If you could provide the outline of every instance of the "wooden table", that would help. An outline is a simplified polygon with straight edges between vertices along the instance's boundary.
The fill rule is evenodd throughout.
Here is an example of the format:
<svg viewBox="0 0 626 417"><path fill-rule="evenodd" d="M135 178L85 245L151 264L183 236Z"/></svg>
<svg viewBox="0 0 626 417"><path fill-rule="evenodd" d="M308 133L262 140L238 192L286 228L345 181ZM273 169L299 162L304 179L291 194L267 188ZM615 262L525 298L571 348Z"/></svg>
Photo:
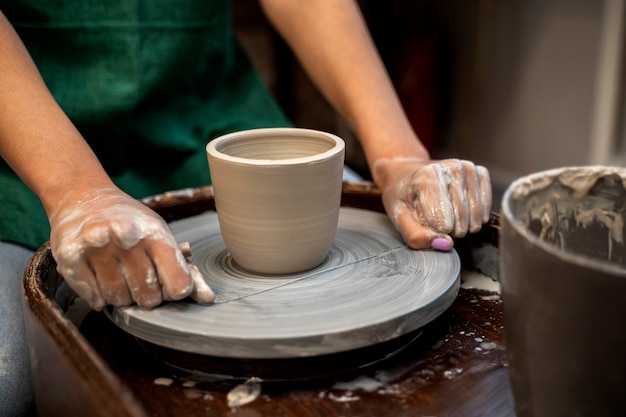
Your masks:
<svg viewBox="0 0 626 417"><path fill-rule="evenodd" d="M464 416L514 416L504 349L501 301L497 294L473 289L462 289L452 307L422 330L418 337L397 354L364 368L343 371L338 374L313 380L263 382L261 394L251 403L238 407L229 407L227 395L237 381L191 381L188 373L170 368L146 353L134 338L113 325L104 314L77 308L73 296L56 273L48 246L44 245L31 260L25 274L25 314L31 349L35 393L39 415L142 416L300 416ZM480 233L458 240L455 244L466 270L477 270L497 279L497 259L498 217L493 215L491 221ZM214 209L211 188L206 187L158 196L145 201L169 221ZM342 205L382 211L379 192L367 183L345 183Z"/></svg>

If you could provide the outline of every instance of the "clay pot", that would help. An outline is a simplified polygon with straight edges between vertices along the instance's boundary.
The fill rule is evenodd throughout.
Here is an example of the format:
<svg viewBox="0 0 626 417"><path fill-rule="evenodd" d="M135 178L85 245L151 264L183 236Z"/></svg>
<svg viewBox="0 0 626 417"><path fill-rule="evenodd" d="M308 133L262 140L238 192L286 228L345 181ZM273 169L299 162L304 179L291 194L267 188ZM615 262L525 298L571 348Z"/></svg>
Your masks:
<svg viewBox="0 0 626 417"><path fill-rule="evenodd" d="M504 194L502 206L501 259L500 263L506 342L510 376L518 417L601 416L626 416L626 403L623 399L623 390L626 384L626 254L624 243L626 200L626 169L602 167L572 167L537 173L515 181Z"/></svg>
<svg viewBox="0 0 626 417"><path fill-rule="evenodd" d="M258 273L275 274L288 274L313 268L321 263L331 248L337 226L340 205L345 144L341 139L329 133L305 129L291 128L270 128L236 132L215 139L206 146L220 228L226 246L236 263L241 267Z"/></svg>

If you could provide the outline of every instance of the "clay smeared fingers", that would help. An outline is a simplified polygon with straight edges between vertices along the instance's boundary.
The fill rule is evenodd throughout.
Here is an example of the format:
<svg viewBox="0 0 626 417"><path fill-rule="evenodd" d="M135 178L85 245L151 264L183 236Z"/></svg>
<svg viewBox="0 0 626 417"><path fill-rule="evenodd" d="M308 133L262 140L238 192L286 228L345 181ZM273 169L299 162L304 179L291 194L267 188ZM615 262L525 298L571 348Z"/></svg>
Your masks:
<svg viewBox="0 0 626 417"><path fill-rule="evenodd" d="M164 300L172 301L182 299L190 295L193 289L193 284L188 264L181 251L176 247L160 241L152 241L145 249L148 255L156 269L157 278L161 284Z"/></svg>
<svg viewBox="0 0 626 417"><path fill-rule="evenodd" d="M71 271L67 270L58 270L75 293L81 298L86 301L89 306L96 311L100 311L106 306L106 302L101 292L95 276L89 265L83 262L74 267Z"/></svg>
<svg viewBox="0 0 626 417"><path fill-rule="evenodd" d="M469 219L468 232L473 233L477 232L481 229L483 222L483 203L480 189L481 187L478 169L473 163L469 162L464 165L465 173L467 179L466 184L466 190L468 202L469 214Z"/></svg>
<svg viewBox="0 0 626 417"><path fill-rule="evenodd" d="M433 164L420 171L420 175L416 176L414 185L417 189L414 205L414 210L420 214L419 221L423 222L425 226L439 233L448 234L454 232L455 222L454 208L452 206L448 193L448 186L450 179L449 171L441 164Z"/></svg>
<svg viewBox="0 0 626 417"><path fill-rule="evenodd" d="M454 215L454 228L452 234L455 237L463 237L467 232L469 225L469 219L470 215L468 198L466 189L467 185L466 176L466 161L456 160L446 160L443 164L448 170L449 185L448 186L448 195L443 197L449 199Z"/></svg>
<svg viewBox="0 0 626 417"><path fill-rule="evenodd" d="M434 233L420 222L416 222L413 209L406 207L401 211L396 213L394 217L394 227L400 232L405 243L410 247L414 249L423 249L430 248Z"/></svg>
<svg viewBox="0 0 626 417"><path fill-rule="evenodd" d="M120 272L124 279L129 290L133 301L143 308L153 308L160 304L163 300L161 284L157 276L156 270L149 257L141 245L119 254L117 259Z"/></svg>
<svg viewBox="0 0 626 417"><path fill-rule="evenodd" d="M486 223L489 221L492 204L492 189L489 171L483 166L476 166L478 175L480 191L479 190L480 197L482 204L482 222Z"/></svg>
<svg viewBox="0 0 626 417"><path fill-rule="evenodd" d="M130 305L133 301L130 291L123 276L118 259L114 255L115 251L97 248L86 251L85 258L91 269L95 277L102 296L107 304L121 307Z"/></svg>

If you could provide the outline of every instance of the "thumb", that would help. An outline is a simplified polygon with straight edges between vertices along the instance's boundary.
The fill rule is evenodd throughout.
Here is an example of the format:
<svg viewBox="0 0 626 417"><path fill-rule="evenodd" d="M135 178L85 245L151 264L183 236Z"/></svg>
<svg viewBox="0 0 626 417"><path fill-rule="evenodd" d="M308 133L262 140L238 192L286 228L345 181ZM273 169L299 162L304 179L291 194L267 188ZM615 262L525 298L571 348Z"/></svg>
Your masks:
<svg viewBox="0 0 626 417"><path fill-rule="evenodd" d="M415 216L415 212L411 210L403 210L394 216L393 220L397 229L399 230L406 244L413 249L433 249L443 251L449 251L453 248L454 244L452 239L449 235L436 232L421 223Z"/></svg>

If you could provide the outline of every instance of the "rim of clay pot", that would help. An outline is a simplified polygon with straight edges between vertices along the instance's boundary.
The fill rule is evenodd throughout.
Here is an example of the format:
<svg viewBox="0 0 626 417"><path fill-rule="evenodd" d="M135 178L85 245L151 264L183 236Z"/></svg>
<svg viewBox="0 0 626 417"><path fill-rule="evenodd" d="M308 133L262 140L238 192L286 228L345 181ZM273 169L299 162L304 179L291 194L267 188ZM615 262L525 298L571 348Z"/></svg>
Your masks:
<svg viewBox="0 0 626 417"><path fill-rule="evenodd" d="M315 162L326 159L342 152L345 148L345 144L343 140L336 135L326 132L312 129L298 128L259 128L234 132L218 137L210 141L206 146L206 150L209 155L220 159L237 163L251 165L291 165ZM295 136L301 136L323 140L328 140L333 146L325 151L311 155L299 157L270 159L271 158L252 158L235 156L222 152L219 148L234 140L255 138L261 141L265 136L269 139L274 138L285 138Z"/></svg>
<svg viewBox="0 0 626 417"><path fill-rule="evenodd" d="M565 251L554 245L547 243L523 227L522 223L513 216L511 209L511 200L518 196L529 192L531 188L537 190L549 186L555 178L568 171L574 172L584 170L591 172L597 172L602 171L607 174L615 173L622 177L626 186L626 168L596 165L580 166L556 168L538 172L521 177L515 180L508 186L502 198L501 207L502 214L519 235L524 237L531 244L559 259L568 263L602 272L616 276L626 277L626 269L615 262L605 261L597 258L587 257L580 254Z"/></svg>

